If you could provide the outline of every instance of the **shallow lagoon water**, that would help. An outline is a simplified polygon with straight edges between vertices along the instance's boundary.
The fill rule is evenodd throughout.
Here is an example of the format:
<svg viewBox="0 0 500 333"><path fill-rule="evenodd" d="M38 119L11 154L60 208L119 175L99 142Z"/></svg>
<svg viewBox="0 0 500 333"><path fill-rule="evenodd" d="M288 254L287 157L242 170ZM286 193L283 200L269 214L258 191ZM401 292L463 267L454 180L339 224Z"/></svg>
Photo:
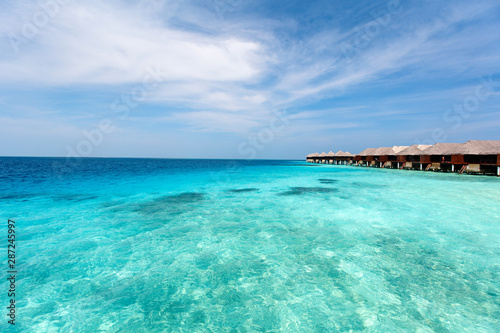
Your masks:
<svg viewBox="0 0 500 333"><path fill-rule="evenodd" d="M16 220L18 239L18 331L31 332L381 332L498 332L500 325L500 178L493 177L307 164L303 162L289 161L174 160L164 159L82 159L59 174L53 163L65 163L64 159L36 158L0 158L0 210L5 221L9 218ZM5 320L1 320L0 330L8 329Z"/></svg>

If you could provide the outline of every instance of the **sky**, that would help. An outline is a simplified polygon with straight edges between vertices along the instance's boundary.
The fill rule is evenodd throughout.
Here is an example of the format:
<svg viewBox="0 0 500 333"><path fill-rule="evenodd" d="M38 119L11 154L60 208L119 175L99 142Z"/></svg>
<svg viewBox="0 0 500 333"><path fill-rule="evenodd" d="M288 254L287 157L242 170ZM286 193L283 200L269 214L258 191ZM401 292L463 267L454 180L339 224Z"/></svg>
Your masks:
<svg viewBox="0 0 500 333"><path fill-rule="evenodd" d="M254 0L132 0L84 1L69 0L17 1L0 1L0 156L211 158L266 159L304 159L307 154L341 150L358 153L368 147L500 139L500 3L496 1L422 1Z"/></svg>

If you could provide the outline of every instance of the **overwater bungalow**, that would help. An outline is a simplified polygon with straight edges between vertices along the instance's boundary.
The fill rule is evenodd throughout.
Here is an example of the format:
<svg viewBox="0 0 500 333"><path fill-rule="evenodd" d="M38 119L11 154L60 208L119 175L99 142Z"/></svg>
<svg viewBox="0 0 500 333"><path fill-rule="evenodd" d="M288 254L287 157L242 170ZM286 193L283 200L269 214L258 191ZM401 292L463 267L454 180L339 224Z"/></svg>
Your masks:
<svg viewBox="0 0 500 333"><path fill-rule="evenodd" d="M374 150L365 151L367 164L374 167L384 167L391 168L396 167L397 163L397 158L396 154L400 151L408 147L409 146L394 146L392 147L380 147Z"/></svg>
<svg viewBox="0 0 500 333"><path fill-rule="evenodd" d="M336 154L335 152L334 164L341 165L345 165L352 164L352 160L353 161L355 156L352 154L348 152L344 152L341 150L339 150Z"/></svg>
<svg viewBox="0 0 500 333"><path fill-rule="evenodd" d="M317 153L313 153L306 156L306 161L312 163L317 163L317 159L319 158L319 153L315 152Z"/></svg>
<svg viewBox="0 0 500 333"><path fill-rule="evenodd" d="M355 156L356 165L359 166L368 166L371 161L373 161L373 153L379 148L367 148L360 153Z"/></svg>
<svg viewBox="0 0 500 333"><path fill-rule="evenodd" d="M500 141L491 141L471 140L463 144L457 143L437 143L431 146L427 145L397 146L390 147L368 148L356 155L346 153L341 150L334 154L333 152L319 154L317 153L307 155L306 160L313 163L343 164L348 165L382 167L404 169L409 169L456 172L462 173L495 174L500 177Z"/></svg>
<svg viewBox="0 0 500 333"><path fill-rule="evenodd" d="M420 161L423 169L428 170L436 171L438 170L451 171L451 154L448 154L447 152L462 145L458 143L437 143L423 150L420 156Z"/></svg>
<svg viewBox="0 0 500 333"><path fill-rule="evenodd" d="M391 167L397 167L398 169L403 168L403 164L398 162L397 160L398 156L397 154L406 149L410 147L408 146L393 146L392 148L393 154L389 155L387 160L391 162Z"/></svg>
<svg viewBox="0 0 500 333"><path fill-rule="evenodd" d="M377 149L374 153L374 162L375 160L374 166L380 167L393 168L397 166L399 169L399 165L397 165L397 158L396 154L408 146L394 146L392 147L381 147Z"/></svg>
<svg viewBox="0 0 500 333"><path fill-rule="evenodd" d="M446 155L450 155L451 171L461 173L465 172L470 173L493 174L500 176L500 141L471 140L463 144L453 147L446 151Z"/></svg>
<svg viewBox="0 0 500 333"><path fill-rule="evenodd" d="M423 165L420 161L420 157L423 151L428 148L432 145L412 145L396 153L397 159L397 163L401 164L403 169L418 169L423 170Z"/></svg>
<svg viewBox="0 0 500 333"><path fill-rule="evenodd" d="M338 165L340 161L341 160L339 160L344 153L342 150L340 150L334 154L334 160L333 164Z"/></svg>
<svg viewBox="0 0 500 333"><path fill-rule="evenodd" d="M334 162L335 155L331 150L330 152L326 154L327 162L329 164L333 164Z"/></svg>
<svg viewBox="0 0 500 333"><path fill-rule="evenodd" d="M378 147L374 152L372 152L373 155L373 159L370 163L371 166L379 167L383 167L387 165L388 157L393 154L393 152L392 147Z"/></svg>
<svg viewBox="0 0 500 333"><path fill-rule="evenodd" d="M322 152L319 156L319 163L323 164L326 163L326 159L327 155L325 152Z"/></svg>

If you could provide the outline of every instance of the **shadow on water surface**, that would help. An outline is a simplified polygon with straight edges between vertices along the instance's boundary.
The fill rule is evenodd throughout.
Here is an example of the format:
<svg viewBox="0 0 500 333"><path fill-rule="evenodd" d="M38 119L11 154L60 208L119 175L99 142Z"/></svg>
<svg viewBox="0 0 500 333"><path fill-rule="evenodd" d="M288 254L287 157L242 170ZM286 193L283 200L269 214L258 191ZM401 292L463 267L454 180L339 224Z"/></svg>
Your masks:
<svg viewBox="0 0 500 333"><path fill-rule="evenodd" d="M326 193L331 193L336 192L339 190L335 188L315 187L290 187L290 190L283 192L282 192L277 195L284 196L303 195L307 194Z"/></svg>

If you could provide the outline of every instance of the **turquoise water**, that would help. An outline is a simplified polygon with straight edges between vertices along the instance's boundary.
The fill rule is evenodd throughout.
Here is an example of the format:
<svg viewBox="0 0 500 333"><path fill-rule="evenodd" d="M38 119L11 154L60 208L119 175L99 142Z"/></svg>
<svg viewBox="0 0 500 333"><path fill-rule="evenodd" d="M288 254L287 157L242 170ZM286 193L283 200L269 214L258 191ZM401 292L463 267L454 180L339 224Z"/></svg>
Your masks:
<svg viewBox="0 0 500 333"><path fill-rule="evenodd" d="M307 164L293 161L252 161L137 159L85 159L69 166L64 159L32 158L0 158L0 210L6 236L8 218L16 220L17 230L17 331L26 332L498 332L500 326L500 178L492 177ZM1 285L2 317L0 331L12 330L6 319L5 279ZM0 245L6 249L6 237L2 236Z"/></svg>

